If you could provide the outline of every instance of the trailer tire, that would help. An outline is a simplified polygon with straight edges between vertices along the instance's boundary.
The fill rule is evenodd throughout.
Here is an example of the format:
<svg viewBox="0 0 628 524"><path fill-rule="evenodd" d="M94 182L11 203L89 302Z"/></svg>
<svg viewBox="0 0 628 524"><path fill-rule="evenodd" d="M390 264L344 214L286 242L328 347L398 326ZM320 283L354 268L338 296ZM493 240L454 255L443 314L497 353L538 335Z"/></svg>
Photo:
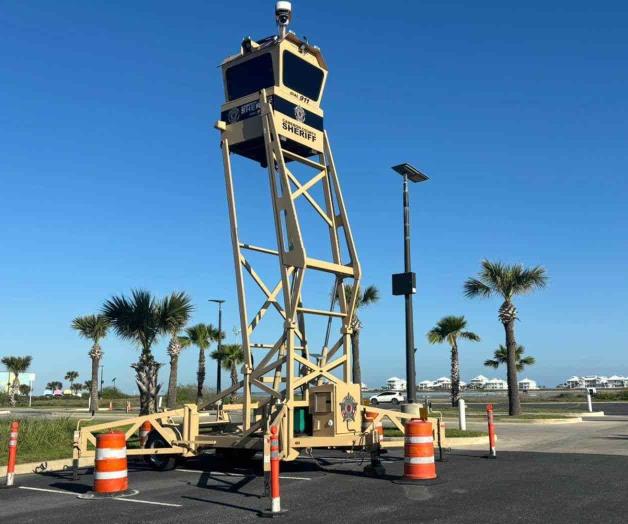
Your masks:
<svg viewBox="0 0 628 524"><path fill-rule="evenodd" d="M146 463L153 469L159 471L167 471L172 470L176 467L177 461L177 455L158 454L160 455L146 455L144 458ZM166 441L158 432L154 430L150 432L146 442L145 448L166 448L170 447Z"/></svg>

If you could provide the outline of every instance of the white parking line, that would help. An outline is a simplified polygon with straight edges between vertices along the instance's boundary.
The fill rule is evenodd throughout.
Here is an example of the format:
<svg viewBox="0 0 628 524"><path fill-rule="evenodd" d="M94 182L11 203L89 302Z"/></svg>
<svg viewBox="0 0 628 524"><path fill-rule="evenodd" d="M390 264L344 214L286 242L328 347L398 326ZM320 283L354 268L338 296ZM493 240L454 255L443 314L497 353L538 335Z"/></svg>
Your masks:
<svg viewBox="0 0 628 524"><path fill-rule="evenodd" d="M236 477L241 478L246 477L257 476L254 474L249 474L247 475L243 474L239 474L224 472L217 472L197 470L194 470L178 468L175 470L180 472L195 473L199 473L197 474L206 473L212 476L221 476ZM308 481L312 480L311 478L292 476L282 476L280 475L279 479L297 480L301 480Z"/></svg>
<svg viewBox="0 0 628 524"><path fill-rule="evenodd" d="M182 507L182 505L178 504L158 502L153 501L149 501L137 499L127 498L122 498L112 497L116 500L128 502L141 503L155 505L167 506L172 507Z"/></svg>
<svg viewBox="0 0 628 524"><path fill-rule="evenodd" d="M74 492L57 490L40 488L22 486L18 486L19 489L22 489L36 491L53 493L69 495L73 495L75 496L78 494Z"/></svg>
<svg viewBox="0 0 628 524"><path fill-rule="evenodd" d="M140 503L173 507L182 507L182 505L178 504L149 501L144 500L127 498L117 497L111 497L110 500L116 500L120 501ZM60 494L77 496L77 493L74 492L40 488L22 486L18 486L19 489L23 489L27 490Z"/></svg>

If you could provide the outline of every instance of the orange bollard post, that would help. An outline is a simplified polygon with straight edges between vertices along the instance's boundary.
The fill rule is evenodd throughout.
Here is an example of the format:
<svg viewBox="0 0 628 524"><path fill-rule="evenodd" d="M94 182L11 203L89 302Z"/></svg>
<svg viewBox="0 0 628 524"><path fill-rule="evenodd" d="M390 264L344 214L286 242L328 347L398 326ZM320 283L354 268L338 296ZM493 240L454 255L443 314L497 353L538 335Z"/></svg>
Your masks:
<svg viewBox="0 0 628 524"><path fill-rule="evenodd" d="M19 422L14 420L11 424L10 429L8 445L8 461L7 468L6 487L12 487L14 484L15 469L17 454L17 444L19 429Z"/></svg>
<svg viewBox="0 0 628 524"><path fill-rule="evenodd" d="M488 428L489 440L489 446L490 446L488 458L492 459L496 459L495 436L495 429L493 415L493 404L488 404L486 409L487 413Z"/></svg>
<svg viewBox="0 0 628 524"><path fill-rule="evenodd" d="M264 511L260 515L267 517L276 517L281 515L287 511L281 509L280 494L280 484L279 479L280 467L278 430L276 426L272 426L270 429L271 433L270 449L271 477L271 506L270 510Z"/></svg>
<svg viewBox="0 0 628 524"><path fill-rule="evenodd" d="M404 463L404 475L403 479L411 481L420 480L428 480L437 478L434 456L434 446L432 428L432 423L418 419L412 419L406 423L405 428Z"/></svg>
<svg viewBox="0 0 628 524"><path fill-rule="evenodd" d="M148 421L144 421L140 427L139 436L140 445L143 449L146 445L146 441L147 443L148 436L152 429L151 423Z"/></svg>

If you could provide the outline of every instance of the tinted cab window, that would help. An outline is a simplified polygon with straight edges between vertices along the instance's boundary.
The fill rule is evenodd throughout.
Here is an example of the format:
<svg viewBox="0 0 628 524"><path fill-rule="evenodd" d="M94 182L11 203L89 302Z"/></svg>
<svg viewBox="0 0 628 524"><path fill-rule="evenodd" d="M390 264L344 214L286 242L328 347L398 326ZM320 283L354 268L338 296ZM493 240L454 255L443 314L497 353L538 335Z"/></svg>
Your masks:
<svg viewBox="0 0 628 524"><path fill-rule="evenodd" d="M283 84L287 87L313 100L318 100L320 93L324 76L323 71L290 52L284 50L283 55Z"/></svg>
<svg viewBox="0 0 628 524"><path fill-rule="evenodd" d="M273 69L272 58L269 53L266 53L236 65L226 70L226 77L228 100L233 100L275 85Z"/></svg>

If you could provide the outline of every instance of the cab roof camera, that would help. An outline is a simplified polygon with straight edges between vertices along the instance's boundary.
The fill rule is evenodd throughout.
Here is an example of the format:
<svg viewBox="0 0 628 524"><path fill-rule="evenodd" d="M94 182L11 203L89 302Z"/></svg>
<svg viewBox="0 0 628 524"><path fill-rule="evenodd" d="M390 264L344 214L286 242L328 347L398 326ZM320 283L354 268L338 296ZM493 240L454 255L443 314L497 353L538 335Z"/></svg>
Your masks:
<svg viewBox="0 0 628 524"><path fill-rule="evenodd" d="M280 37L283 38L286 36L287 27L291 20L292 11L291 2L282 0L276 2L275 13Z"/></svg>

